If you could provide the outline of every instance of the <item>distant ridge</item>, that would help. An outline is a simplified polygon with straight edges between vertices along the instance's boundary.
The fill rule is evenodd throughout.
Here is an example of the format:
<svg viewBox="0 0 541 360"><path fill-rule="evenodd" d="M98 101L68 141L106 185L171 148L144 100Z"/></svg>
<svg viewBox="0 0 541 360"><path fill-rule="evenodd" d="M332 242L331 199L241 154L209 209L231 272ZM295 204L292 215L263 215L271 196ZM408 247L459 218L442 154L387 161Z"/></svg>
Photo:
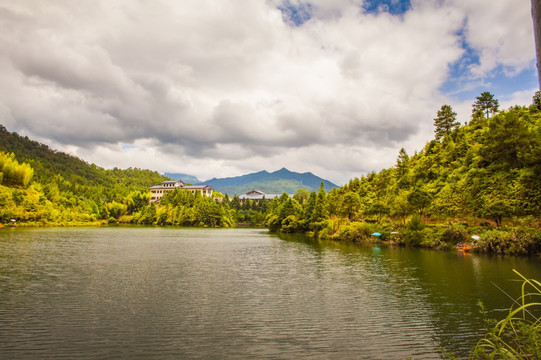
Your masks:
<svg viewBox="0 0 541 360"><path fill-rule="evenodd" d="M268 193L280 194L285 192L288 193L295 193L299 189L304 189L310 191L317 191L322 181L327 192L338 186L333 183L309 172L301 173L291 171L285 168L281 169L271 173L265 170L240 176L223 178L215 178L202 182L211 186L217 191L231 195L239 195L255 189Z"/></svg>
<svg viewBox="0 0 541 360"><path fill-rule="evenodd" d="M164 176L165 176L172 179L173 180L181 180L186 183L189 184L197 184L202 182L196 177L191 175L190 175L182 173L165 173Z"/></svg>

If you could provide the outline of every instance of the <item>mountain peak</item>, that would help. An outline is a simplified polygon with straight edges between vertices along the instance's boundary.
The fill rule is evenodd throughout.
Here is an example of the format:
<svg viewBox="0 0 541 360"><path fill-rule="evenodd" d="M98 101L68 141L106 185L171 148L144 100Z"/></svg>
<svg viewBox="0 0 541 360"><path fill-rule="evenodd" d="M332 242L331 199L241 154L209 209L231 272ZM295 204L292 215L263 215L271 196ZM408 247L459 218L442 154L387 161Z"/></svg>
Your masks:
<svg viewBox="0 0 541 360"><path fill-rule="evenodd" d="M251 190L256 189L268 193L280 194L281 193L295 193L298 189L303 189L311 191L317 191L322 181L327 191L337 186L331 182L321 178L309 172L301 173L293 172L284 167L271 173L265 170L245 175L234 177L208 179L205 183L211 186L217 191L231 195L239 195Z"/></svg>
<svg viewBox="0 0 541 360"><path fill-rule="evenodd" d="M288 173L286 174L292 173L292 172L285 167L282 168L272 173L273 174L277 174Z"/></svg>

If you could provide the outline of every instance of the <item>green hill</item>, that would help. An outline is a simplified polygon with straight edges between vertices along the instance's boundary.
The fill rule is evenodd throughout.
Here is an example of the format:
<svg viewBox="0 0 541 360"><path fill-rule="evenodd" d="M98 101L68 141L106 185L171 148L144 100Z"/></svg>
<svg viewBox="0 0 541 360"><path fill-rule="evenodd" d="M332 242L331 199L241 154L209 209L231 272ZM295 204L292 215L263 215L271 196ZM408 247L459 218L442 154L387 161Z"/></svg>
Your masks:
<svg viewBox="0 0 541 360"><path fill-rule="evenodd" d="M455 121L451 107L445 104L435 120L435 139L427 143L422 150L409 157L404 148L399 152L395 166L354 179L342 187L333 189L327 194L321 191L305 200L283 199L267 214L267 223L272 230L291 232L311 231L320 236L339 240L368 241L374 232L382 234L383 238L398 244L413 246L454 246L458 241L471 242L474 234L478 240L474 247L476 251L496 253L531 254L541 252L541 233L539 229L541 222L541 100L528 107L517 106L501 112L495 111L493 116L489 117L486 110L474 112L469 123L461 125Z"/></svg>
<svg viewBox="0 0 541 360"><path fill-rule="evenodd" d="M0 151L7 153L13 153L18 161L28 163L34 170L34 180L41 183L46 183L55 178L59 177L73 185L80 185L88 187L111 188L131 190L145 190L153 184L159 183L167 178L154 171L131 168L123 170L117 168L106 170L93 164L88 163L76 157L50 149L48 146L8 131L4 126L0 125Z"/></svg>
<svg viewBox="0 0 541 360"><path fill-rule="evenodd" d="M4 126L0 125L0 206L0 223L6 223L13 219L24 222L34 222L40 224L86 222L107 219L111 216L118 218L122 213L131 213L147 205L148 199L148 187L167 179L154 171L132 168L107 170L73 156L53 150L45 145L8 131ZM20 174L19 178L23 179L25 175L29 180L17 180L11 173Z"/></svg>

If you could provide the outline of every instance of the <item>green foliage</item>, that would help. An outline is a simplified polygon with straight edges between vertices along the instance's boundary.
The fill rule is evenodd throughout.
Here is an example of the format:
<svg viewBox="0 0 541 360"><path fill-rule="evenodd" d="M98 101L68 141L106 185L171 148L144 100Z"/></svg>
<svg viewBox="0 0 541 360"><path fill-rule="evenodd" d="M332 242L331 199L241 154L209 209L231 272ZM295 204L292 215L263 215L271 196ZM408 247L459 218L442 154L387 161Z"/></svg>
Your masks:
<svg viewBox="0 0 541 360"><path fill-rule="evenodd" d="M532 254L541 252L541 232L537 230L533 229L512 228L505 230L496 230L490 229L484 232L479 233L481 239L476 242L475 247L475 251L486 253L523 255Z"/></svg>
<svg viewBox="0 0 541 360"><path fill-rule="evenodd" d="M148 205L151 195L148 191L144 192L145 191L133 191L127 195L124 201L126 205L126 210L128 214L132 214L141 210Z"/></svg>
<svg viewBox="0 0 541 360"><path fill-rule="evenodd" d="M538 109L539 110L541 110L541 92L537 90L532 98L532 105Z"/></svg>
<svg viewBox="0 0 541 360"><path fill-rule="evenodd" d="M369 223L363 222L345 222L339 224L338 228L334 231L331 237L334 240L357 242L359 243L369 241L374 238L370 235L378 230L381 230L377 225ZM337 220L335 218L335 223Z"/></svg>
<svg viewBox="0 0 541 360"><path fill-rule="evenodd" d="M133 213L133 217L131 221L138 224L155 225L197 226L214 227L232 227L235 223L234 214L232 214L229 207L229 203L225 202L221 203L198 193L193 194L188 191L177 189L164 195L158 205L154 203L144 207L139 211Z"/></svg>
<svg viewBox="0 0 541 360"><path fill-rule="evenodd" d="M8 154L0 152L0 183L6 186L27 187L33 177L34 171L30 165L25 163L19 164L15 158L14 153Z"/></svg>
<svg viewBox="0 0 541 360"><path fill-rule="evenodd" d="M365 212L365 215L372 216L376 216L377 222L381 222L382 218L385 216L390 214L391 210L389 206L381 202L377 202L370 204L370 205Z"/></svg>
<svg viewBox="0 0 541 360"><path fill-rule="evenodd" d="M512 253L535 253L540 251L540 231L535 229L521 231L508 227L517 224L533 226L539 225L541 210L541 110L535 104L529 107L514 107L498 113L498 102L489 92L478 97L470 123L458 127L451 108L444 105L438 115L436 140L431 141L411 157L401 148L394 167L353 179L340 188L333 188L327 193L323 181L318 192L295 189L293 199L286 194L276 199L260 201L240 200L239 196L223 196L221 202L180 190L167 193L158 205L148 203L148 187L166 179L153 171L134 169L103 169L66 154L52 151L46 146L9 132L0 125L0 210L0 221L7 224L13 217L22 222L48 224L71 222L111 221L144 224L197 226L232 226L238 223L256 226L266 224L271 231L294 232L311 232L316 236L355 241L370 240L367 229L384 234L383 239L410 246L453 246L458 241L466 241L474 230L455 227L452 223L486 224L491 225L475 231L481 238L474 248L481 252Z"/></svg>
<svg viewBox="0 0 541 360"><path fill-rule="evenodd" d="M426 191L422 189L416 188L407 196L407 200L411 208L418 212L419 215L422 216L431 203L432 199L431 195Z"/></svg>
<svg viewBox="0 0 541 360"><path fill-rule="evenodd" d="M123 215L127 213L127 206L124 204L118 203L115 201L110 202L112 203L107 203L106 206L109 216L117 220Z"/></svg>
<svg viewBox="0 0 541 360"><path fill-rule="evenodd" d="M435 132L435 139L439 140L451 134L451 132L457 128L460 124L456 119L457 114L453 111L451 105L442 105L441 109L437 112L437 116L434 120Z"/></svg>
<svg viewBox="0 0 541 360"><path fill-rule="evenodd" d="M510 308L507 316L490 328L486 336L478 342L470 354L470 359L537 359L541 358L541 282L533 279L527 279L515 270L514 271L520 278L522 282L521 291L521 295ZM482 313L486 314L484 307L480 303ZM489 325L493 321L488 321Z"/></svg>
<svg viewBox="0 0 541 360"><path fill-rule="evenodd" d="M347 192L341 199L340 214L350 220L353 219L354 215L360 210L361 204L361 200L359 194L354 192Z"/></svg>
<svg viewBox="0 0 541 360"><path fill-rule="evenodd" d="M444 231L441 236L441 240L446 243L450 244L455 245L459 243L465 243L469 242L469 236L467 231L463 228L450 225Z"/></svg>
<svg viewBox="0 0 541 360"><path fill-rule="evenodd" d="M489 92L484 92L479 96L477 97L475 102L472 107L472 113L475 114L479 112L484 114L486 112L486 118L489 118L491 113L494 114L498 112L499 108L499 101L493 97L495 96Z"/></svg>
<svg viewBox="0 0 541 360"><path fill-rule="evenodd" d="M411 157L401 148L394 167L353 179L342 187L333 189L327 193L323 190L310 193L307 200L302 200L300 211L286 222L287 230L312 231L316 236L355 241L370 240L360 229L364 221L373 225L373 230L381 233L395 243L412 246L441 247L455 246L459 242L470 242L473 233L482 237L475 247L476 251L512 254L534 254L541 251L540 230L534 229L521 231L507 227L519 223L533 227L539 224L541 212L541 112L537 106L510 108L487 119L486 114L494 114L498 111L497 102L489 92L479 97L471 123L460 126L454 121L451 108L441 106L449 116L440 113L441 120L448 118L448 127L441 126L439 139L428 142L422 150ZM283 231L282 222L285 218L278 213L277 205L268 210L267 223L272 231ZM395 220L394 229L383 230L389 220ZM453 225L461 222L472 224L468 227ZM491 226L476 229L475 224L487 224Z"/></svg>
<svg viewBox="0 0 541 360"><path fill-rule="evenodd" d="M0 152L0 222L7 223L16 218L18 224L43 225L86 223L99 221L110 222L131 222L143 224L167 224L209 226L232 226L236 220L230 212L228 203L217 203L210 199L195 196L187 192L168 194L160 205L149 204L150 195L148 187L167 179L155 172L131 168L123 170L117 168L106 170L69 155L53 151L46 146L9 132L0 125L0 149L7 152ZM21 159L27 162L21 164Z"/></svg>

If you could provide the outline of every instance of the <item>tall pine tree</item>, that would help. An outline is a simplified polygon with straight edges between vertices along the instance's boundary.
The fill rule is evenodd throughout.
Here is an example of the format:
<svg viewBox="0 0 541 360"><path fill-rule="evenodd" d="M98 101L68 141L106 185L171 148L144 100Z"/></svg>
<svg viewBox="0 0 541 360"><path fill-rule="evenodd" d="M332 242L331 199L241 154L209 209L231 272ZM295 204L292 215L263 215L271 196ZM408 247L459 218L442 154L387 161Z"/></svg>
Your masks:
<svg viewBox="0 0 541 360"><path fill-rule="evenodd" d="M434 120L435 132L435 139L439 140L450 134L453 130L459 126L460 124L456 119L457 114L455 113L450 105L442 105L441 109L437 112L437 116Z"/></svg>
<svg viewBox="0 0 541 360"><path fill-rule="evenodd" d="M473 105L472 110L472 114L476 114L477 112L481 112L486 115L487 120L490 116L490 114L496 114L499 110L499 101L493 97L495 96L489 92L483 92L480 96L476 97L476 101Z"/></svg>

